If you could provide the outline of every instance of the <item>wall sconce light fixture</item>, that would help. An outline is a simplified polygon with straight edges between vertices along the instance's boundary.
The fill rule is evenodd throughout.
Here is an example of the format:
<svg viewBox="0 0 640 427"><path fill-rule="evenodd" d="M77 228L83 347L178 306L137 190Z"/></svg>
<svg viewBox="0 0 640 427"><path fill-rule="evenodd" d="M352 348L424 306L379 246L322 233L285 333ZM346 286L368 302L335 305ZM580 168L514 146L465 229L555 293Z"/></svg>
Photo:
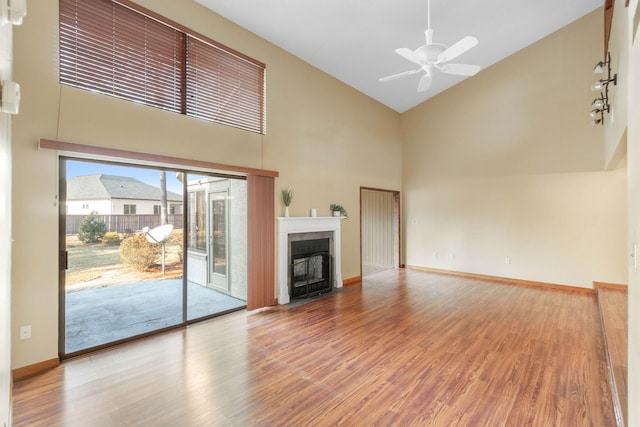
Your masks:
<svg viewBox="0 0 640 427"><path fill-rule="evenodd" d="M606 61L601 61L597 63L593 70L595 74L604 74L606 69L607 74L606 79L602 78L596 81L592 86L592 91L600 91L600 96L592 101L590 115L593 125L604 124L604 112L610 113L609 92L609 84L617 85L617 74L611 75L611 56L608 51Z"/></svg>
<svg viewBox="0 0 640 427"><path fill-rule="evenodd" d="M0 112L4 113L13 114L18 114L21 95L20 94L20 88L19 84L14 82L5 80L0 82Z"/></svg>
<svg viewBox="0 0 640 427"><path fill-rule="evenodd" d="M26 0L0 0L0 24L4 25L5 24L10 23L14 25L21 25L24 17L25 17L27 12L26 7Z"/></svg>

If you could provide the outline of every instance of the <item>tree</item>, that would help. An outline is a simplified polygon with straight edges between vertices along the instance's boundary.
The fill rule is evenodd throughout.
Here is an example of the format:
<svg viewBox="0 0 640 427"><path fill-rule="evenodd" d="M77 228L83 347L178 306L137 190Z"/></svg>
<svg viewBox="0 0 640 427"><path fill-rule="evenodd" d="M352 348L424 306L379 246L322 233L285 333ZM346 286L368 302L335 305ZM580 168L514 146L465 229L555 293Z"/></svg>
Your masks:
<svg viewBox="0 0 640 427"><path fill-rule="evenodd" d="M166 171L160 171L160 181L161 201L160 220L160 224L163 225L168 223L167 194L166 175Z"/></svg>
<svg viewBox="0 0 640 427"><path fill-rule="evenodd" d="M93 210L90 214L83 219L79 227L78 238L81 241L87 243L96 243L102 239L106 232L106 224L102 221L97 218L97 212Z"/></svg>

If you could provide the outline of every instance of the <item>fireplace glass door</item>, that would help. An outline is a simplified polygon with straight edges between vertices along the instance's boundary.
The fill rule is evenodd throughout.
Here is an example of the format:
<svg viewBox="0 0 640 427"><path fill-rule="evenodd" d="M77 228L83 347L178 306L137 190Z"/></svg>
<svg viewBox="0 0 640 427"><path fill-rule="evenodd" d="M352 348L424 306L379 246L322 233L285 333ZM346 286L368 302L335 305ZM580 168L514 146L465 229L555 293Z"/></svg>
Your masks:
<svg viewBox="0 0 640 427"><path fill-rule="evenodd" d="M292 265L291 281L292 281L290 294L292 299L301 298L306 298L324 293L328 293L332 290L331 269L331 258L329 252L321 252L311 254L307 256L294 259Z"/></svg>
<svg viewBox="0 0 640 427"><path fill-rule="evenodd" d="M291 261L289 279L289 293L291 299L302 298L306 298L324 293L330 292L333 286L332 267L332 258L330 252L330 239L326 238L313 239L290 241L290 247Z"/></svg>

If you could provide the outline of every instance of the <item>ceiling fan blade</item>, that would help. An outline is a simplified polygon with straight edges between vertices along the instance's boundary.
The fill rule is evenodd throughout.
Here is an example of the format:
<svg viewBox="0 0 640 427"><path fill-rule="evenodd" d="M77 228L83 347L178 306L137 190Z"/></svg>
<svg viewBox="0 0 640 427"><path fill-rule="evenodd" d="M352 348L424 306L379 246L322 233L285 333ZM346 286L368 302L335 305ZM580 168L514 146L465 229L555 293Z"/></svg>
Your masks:
<svg viewBox="0 0 640 427"><path fill-rule="evenodd" d="M467 36L462 39L447 49L438 56L437 61L439 63L443 63L447 62L464 53L478 44L478 41L475 37Z"/></svg>
<svg viewBox="0 0 640 427"><path fill-rule="evenodd" d="M477 65L459 64L444 64L441 66L439 66L440 71L444 73L449 74L468 76L472 76L476 74L480 71L481 67Z"/></svg>
<svg viewBox="0 0 640 427"><path fill-rule="evenodd" d="M406 48L399 48L395 50L395 52L404 58L408 60L417 64L419 64L421 60L421 59L415 52L410 49Z"/></svg>
<svg viewBox="0 0 640 427"><path fill-rule="evenodd" d="M424 74L421 78L419 82L418 88L418 92L422 92L426 91L430 88L432 80L432 77L428 74Z"/></svg>
<svg viewBox="0 0 640 427"><path fill-rule="evenodd" d="M400 78L406 76L418 73L422 69L419 69L415 70L407 71L400 73L396 74L385 77L379 79L379 82L386 82Z"/></svg>

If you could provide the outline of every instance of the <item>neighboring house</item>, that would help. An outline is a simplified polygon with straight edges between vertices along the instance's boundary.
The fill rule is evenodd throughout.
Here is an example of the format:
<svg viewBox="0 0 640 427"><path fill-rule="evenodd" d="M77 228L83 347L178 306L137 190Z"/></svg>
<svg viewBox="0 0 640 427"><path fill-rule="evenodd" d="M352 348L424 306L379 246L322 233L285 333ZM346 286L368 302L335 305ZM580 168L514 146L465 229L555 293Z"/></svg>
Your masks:
<svg viewBox="0 0 640 427"><path fill-rule="evenodd" d="M72 178L67 181L67 198L66 206L68 215L82 215L94 212L103 215L128 214L147 215L159 215L161 194L160 188L142 182L135 178L101 174L78 176ZM182 214L183 196L167 190L168 214Z"/></svg>

